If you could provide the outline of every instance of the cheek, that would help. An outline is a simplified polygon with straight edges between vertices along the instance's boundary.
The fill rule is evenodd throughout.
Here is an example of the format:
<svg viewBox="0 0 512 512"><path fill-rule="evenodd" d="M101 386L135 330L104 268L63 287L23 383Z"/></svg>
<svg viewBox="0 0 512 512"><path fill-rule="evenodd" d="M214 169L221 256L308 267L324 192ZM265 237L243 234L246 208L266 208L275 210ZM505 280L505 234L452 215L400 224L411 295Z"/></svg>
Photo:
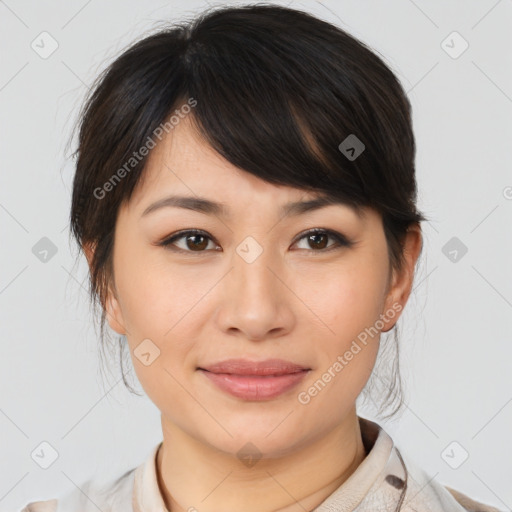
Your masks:
<svg viewBox="0 0 512 512"><path fill-rule="evenodd" d="M380 333L375 327L384 304L387 267L385 263L369 256L360 255L352 261L345 260L343 268L332 268L327 272L309 273L307 280L302 279L302 294L306 294L308 307L316 314L311 318L317 319L311 333L311 338L316 340L315 346L318 354L318 363L315 373L308 382L310 394L307 389L302 388L311 398L311 410L324 411L333 407L337 414L341 414L357 397L369 378L375 363L379 347Z"/></svg>
<svg viewBox="0 0 512 512"><path fill-rule="evenodd" d="M161 253L164 249L146 247L141 242L124 239L120 246L115 263L116 273L116 285L122 298L121 307L126 326L133 337L154 337L162 340L166 335L186 312L194 298L195 292L187 278L166 262Z"/></svg>
<svg viewBox="0 0 512 512"><path fill-rule="evenodd" d="M199 302L201 290L195 290L185 278L171 268L163 267L160 262L151 257L152 252L139 249L136 244L129 248L120 244L115 263L116 275L116 283L119 293L119 300L134 368L141 384L150 397L158 399L158 394L164 389L174 388L172 374L182 381L183 362L195 341L195 334L189 327L190 317L194 316L194 304ZM172 342L172 350L168 349Z"/></svg>
<svg viewBox="0 0 512 512"><path fill-rule="evenodd" d="M380 334L371 330L375 316L369 313L368 305L364 303L365 294L356 295L348 292L336 295L337 307L332 309L327 322L334 334L330 330L327 336L318 337L317 331L316 356L317 364L309 379L299 390L298 400L307 416L325 418L323 428L330 428L346 416L367 383L374 368L379 349ZM311 425L306 421L304 427L307 432Z"/></svg>
<svg viewBox="0 0 512 512"><path fill-rule="evenodd" d="M194 311L193 305L198 302L190 288L165 278L158 268L145 265L143 271L132 273L130 279L126 281L123 290L123 314L129 326L127 338L130 349L133 366L137 377L146 394L157 407L168 415L177 410L185 411L190 401L183 389L182 384L186 382L189 369L187 357L198 339L189 323Z"/></svg>
<svg viewBox="0 0 512 512"><path fill-rule="evenodd" d="M360 254L359 258L348 259L341 265L331 265L317 271L299 272L295 282L295 289L300 290L298 295L306 298L305 302L322 328L323 333L328 332L330 339L336 339L342 343L358 335L361 331L375 323L382 311L385 299L386 274L387 270L386 264Z"/></svg>
<svg viewBox="0 0 512 512"><path fill-rule="evenodd" d="M329 283L328 289L331 300L325 302L325 322L331 329L330 336L324 338L323 346L326 358L324 365L331 369L331 373L343 374L342 379L349 383L357 388L362 381L366 379L374 364L379 345L379 332L374 328L382 308L382 298L376 286L374 281L365 282L361 279L347 279ZM338 366L331 368L340 359L343 369Z"/></svg>

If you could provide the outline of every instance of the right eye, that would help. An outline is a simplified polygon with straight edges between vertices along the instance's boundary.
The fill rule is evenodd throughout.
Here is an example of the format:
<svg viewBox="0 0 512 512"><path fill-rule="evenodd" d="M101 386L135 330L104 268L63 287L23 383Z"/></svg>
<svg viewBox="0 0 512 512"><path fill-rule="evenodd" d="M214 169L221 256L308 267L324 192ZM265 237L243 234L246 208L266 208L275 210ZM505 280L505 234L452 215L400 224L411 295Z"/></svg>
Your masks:
<svg viewBox="0 0 512 512"><path fill-rule="evenodd" d="M208 245L208 240L213 243L213 240L206 232L196 229L184 230L174 234L160 242L158 245L163 246L167 249L174 251L193 252L204 252ZM176 245L176 241L180 240L185 239L184 246L180 247Z"/></svg>

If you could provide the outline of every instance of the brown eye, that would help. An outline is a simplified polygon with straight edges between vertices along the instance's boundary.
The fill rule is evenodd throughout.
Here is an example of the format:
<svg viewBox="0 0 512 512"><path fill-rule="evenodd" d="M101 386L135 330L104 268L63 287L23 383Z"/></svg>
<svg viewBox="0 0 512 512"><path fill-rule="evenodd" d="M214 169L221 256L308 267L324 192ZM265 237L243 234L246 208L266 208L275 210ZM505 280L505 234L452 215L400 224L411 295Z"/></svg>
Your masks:
<svg viewBox="0 0 512 512"><path fill-rule="evenodd" d="M187 231L183 231L168 238L161 242L159 245L167 247L173 251L174 246L179 250L187 252L203 252L208 246L209 241L213 240L203 232L196 230L189 230ZM175 242L184 239L184 243L181 247Z"/></svg>
<svg viewBox="0 0 512 512"><path fill-rule="evenodd" d="M205 236L196 234L185 236L187 247L195 251L195 250L199 250L199 251L206 248L208 244L207 239Z"/></svg>
<svg viewBox="0 0 512 512"><path fill-rule="evenodd" d="M307 236L308 242L309 243L310 243L312 248L319 249L323 249L327 246L329 235L328 235L324 233L322 234L314 233Z"/></svg>
<svg viewBox="0 0 512 512"><path fill-rule="evenodd" d="M337 248L345 246L350 246L353 244L340 233L334 231L323 229L314 229L302 235L297 241L306 240L307 245L306 250L312 250L318 252L325 252ZM335 242L328 246L328 240L331 239Z"/></svg>

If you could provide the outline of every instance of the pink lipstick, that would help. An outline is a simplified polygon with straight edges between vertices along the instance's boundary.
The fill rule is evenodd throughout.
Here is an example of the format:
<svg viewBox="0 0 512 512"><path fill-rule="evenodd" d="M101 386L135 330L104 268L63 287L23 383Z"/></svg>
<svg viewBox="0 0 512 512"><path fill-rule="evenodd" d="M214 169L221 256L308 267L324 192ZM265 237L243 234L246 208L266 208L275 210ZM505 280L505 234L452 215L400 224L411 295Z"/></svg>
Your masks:
<svg viewBox="0 0 512 512"><path fill-rule="evenodd" d="M253 361L242 359L230 359L210 365L198 368L205 376L221 390L241 399L255 401L269 400L275 398L296 386L311 369L282 359L270 359L262 361Z"/></svg>

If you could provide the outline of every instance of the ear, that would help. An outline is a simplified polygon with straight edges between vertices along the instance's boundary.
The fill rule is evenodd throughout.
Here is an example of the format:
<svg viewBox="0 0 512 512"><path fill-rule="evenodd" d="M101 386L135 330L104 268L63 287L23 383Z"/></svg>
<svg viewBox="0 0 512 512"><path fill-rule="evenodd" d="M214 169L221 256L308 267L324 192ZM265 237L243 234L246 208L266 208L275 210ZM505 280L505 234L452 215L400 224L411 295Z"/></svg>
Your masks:
<svg viewBox="0 0 512 512"><path fill-rule="evenodd" d="M406 233L403 243L403 252L404 260L402 268L399 271L393 268L391 281L387 296L386 296L383 321L385 325L381 332L386 332L393 328L401 314L395 314L401 312L404 308L411 292L414 276L415 266L422 247L422 235L419 223L415 223L410 225ZM385 312L390 312L388 317Z"/></svg>
<svg viewBox="0 0 512 512"><path fill-rule="evenodd" d="M121 335L126 334L126 329L124 326L124 321L122 313L115 289L115 285L109 284L107 293L105 299L105 303L102 305L105 310L107 319L110 326L114 331ZM82 247L88 263L90 269L95 249L95 245L86 244Z"/></svg>

